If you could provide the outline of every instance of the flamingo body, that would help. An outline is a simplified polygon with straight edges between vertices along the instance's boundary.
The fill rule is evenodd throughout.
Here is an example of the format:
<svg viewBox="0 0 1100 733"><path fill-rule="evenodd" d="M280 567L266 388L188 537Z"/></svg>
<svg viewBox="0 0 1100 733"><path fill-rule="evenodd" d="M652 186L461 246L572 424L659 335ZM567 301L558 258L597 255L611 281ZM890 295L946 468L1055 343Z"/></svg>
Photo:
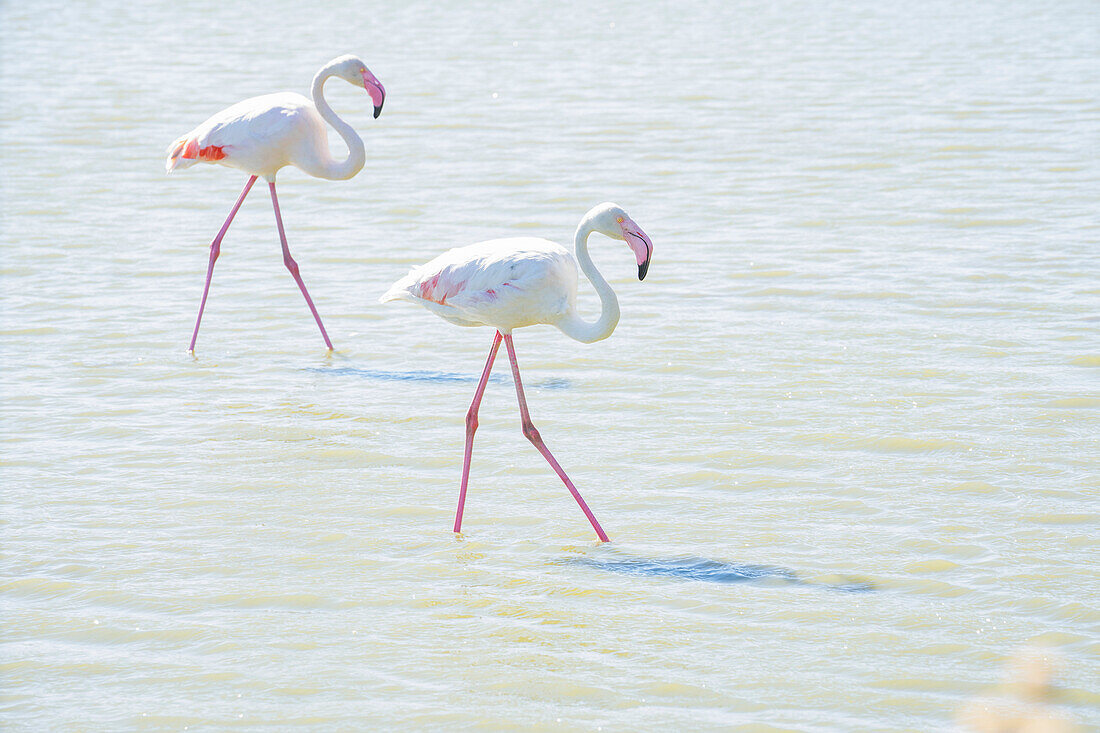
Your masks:
<svg viewBox="0 0 1100 733"><path fill-rule="evenodd" d="M235 168L272 180L281 167L293 165L316 177L324 177L314 162L325 162L330 158L325 123L312 102L299 93L276 93L246 99L217 113L169 146L166 172L184 169L201 162L213 163Z"/></svg>
<svg viewBox="0 0 1100 733"><path fill-rule="evenodd" d="M419 303L446 320L459 326L489 326L509 334L513 329L540 323L554 325L576 307L578 272L576 260L565 248L549 240L525 237L496 239L450 250L412 271L392 286L382 298L383 302L399 299Z"/></svg>

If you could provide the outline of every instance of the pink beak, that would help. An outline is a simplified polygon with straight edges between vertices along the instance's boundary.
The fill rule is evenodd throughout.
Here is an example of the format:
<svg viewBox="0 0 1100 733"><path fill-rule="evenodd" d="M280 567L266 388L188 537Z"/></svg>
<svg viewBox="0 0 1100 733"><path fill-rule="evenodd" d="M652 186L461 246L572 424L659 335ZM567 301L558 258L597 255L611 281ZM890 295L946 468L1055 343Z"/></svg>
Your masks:
<svg viewBox="0 0 1100 733"><path fill-rule="evenodd" d="M385 91L383 86L379 80L368 70L362 71L363 85L370 96L374 105L374 118L377 118L381 113L385 98Z"/></svg>
<svg viewBox="0 0 1100 733"><path fill-rule="evenodd" d="M644 280L651 260L653 245L650 239L638 225L630 219L626 219L620 223L624 239L636 256L639 280Z"/></svg>

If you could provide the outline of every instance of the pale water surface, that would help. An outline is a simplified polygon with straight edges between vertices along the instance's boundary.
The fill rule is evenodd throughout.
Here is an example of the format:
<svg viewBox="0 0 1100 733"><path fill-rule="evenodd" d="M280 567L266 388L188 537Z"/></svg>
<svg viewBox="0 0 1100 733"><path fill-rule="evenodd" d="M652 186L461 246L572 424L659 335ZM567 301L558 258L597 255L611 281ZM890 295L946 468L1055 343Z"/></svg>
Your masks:
<svg viewBox="0 0 1100 733"><path fill-rule="evenodd" d="M301 725L309 729L923 731L953 728L959 711L1004 679L1004 662L1027 643L1048 644L1062 659L1044 714L1100 726L1098 475L1100 392L1100 5L1081 2L317 3L275 2L15 3L0 4L3 255L2 725L6 730L255 729ZM615 541L601 547L567 493L521 433L507 370L491 384L482 410L464 538L451 535L466 410L491 337L487 330L458 329L411 305L375 303L390 282L443 248L499 235L531 234L568 242L582 212L601 200L619 201L651 235L657 251L644 284L623 244L594 238L594 256L621 295L623 318L612 339L585 347L544 326L516 334L535 421ZM373 121L366 93L332 80L327 96L365 138L369 162L356 179L335 184L288 169L280 180L290 243L338 350L330 357L280 258L267 192L258 186L227 236L194 360L186 352L212 239L246 176L211 166L163 176L163 148L214 111L251 94L307 88L318 66L346 51L359 52L390 92L382 118Z"/></svg>

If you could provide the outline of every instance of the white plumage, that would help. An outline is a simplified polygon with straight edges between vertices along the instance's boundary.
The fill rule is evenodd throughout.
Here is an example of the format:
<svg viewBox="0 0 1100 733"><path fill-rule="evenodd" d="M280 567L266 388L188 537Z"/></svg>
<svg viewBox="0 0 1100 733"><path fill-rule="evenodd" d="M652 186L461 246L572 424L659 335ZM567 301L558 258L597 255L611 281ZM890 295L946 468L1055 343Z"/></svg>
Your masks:
<svg viewBox="0 0 1100 733"><path fill-rule="evenodd" d="M294 165L319 178L326 162L330 161L325 123L313 104L302 95L293 93L277 93L246 99L215 114L174 143L169 149L165 167L168 172L187 168L201 162L217 163L271 179L282 166Z"/></svg>
<svg viewBox="0 0 1100 733"><path fill-rule="evenodd" d="M507 238L491 240L450 250L412 271L392 286L382 298L382 302L400 299L420 303L449 322L462 326L491 326L504 332L538 323L555 323L575 308L578 277L577 263L566 249L551 241L535 238Z"/></svg>

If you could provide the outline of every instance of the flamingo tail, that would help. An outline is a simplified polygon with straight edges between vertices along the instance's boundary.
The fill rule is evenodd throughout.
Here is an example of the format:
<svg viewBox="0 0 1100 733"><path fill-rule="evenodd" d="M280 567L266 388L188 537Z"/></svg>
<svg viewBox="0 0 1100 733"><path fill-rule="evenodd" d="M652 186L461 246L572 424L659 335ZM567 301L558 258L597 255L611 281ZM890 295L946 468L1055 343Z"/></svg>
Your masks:
<svg viewBox="0 0 1100 733"><path fill-rule="evenodd" d="M167 151L166 168L166 174L178 169L183 169L191 166L200 160L198 145L196 139L183 137L177 140L170 145Z"/></svg>
<svg viewBox="0 0 1100 733"><path fill-rule="evenodd" d="M379 302L383 303L396 300L405 300L413 302L421 302L421 299L414 291L419 278L415 267L411 272L396 282L379 298Z"/></svg>

